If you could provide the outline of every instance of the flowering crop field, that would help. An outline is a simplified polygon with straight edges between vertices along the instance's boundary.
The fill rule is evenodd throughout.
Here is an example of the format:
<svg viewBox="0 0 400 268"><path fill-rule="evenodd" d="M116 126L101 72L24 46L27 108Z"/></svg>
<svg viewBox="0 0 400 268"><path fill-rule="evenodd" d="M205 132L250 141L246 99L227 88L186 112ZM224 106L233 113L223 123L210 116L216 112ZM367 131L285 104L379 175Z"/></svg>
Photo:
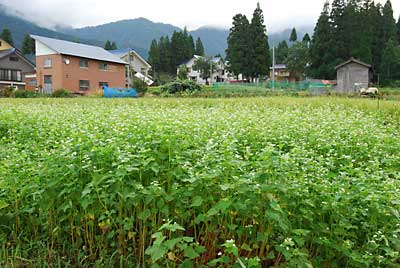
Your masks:
<svg viewBox="0 0 400 268"><path fill-rule="evenodd" d="M237 267L241 268L274 267L400 267L400 103L358 99L273 97L269 98L217 99L140 99L136 100L62 99L0 100L0 267Z"/></svg>

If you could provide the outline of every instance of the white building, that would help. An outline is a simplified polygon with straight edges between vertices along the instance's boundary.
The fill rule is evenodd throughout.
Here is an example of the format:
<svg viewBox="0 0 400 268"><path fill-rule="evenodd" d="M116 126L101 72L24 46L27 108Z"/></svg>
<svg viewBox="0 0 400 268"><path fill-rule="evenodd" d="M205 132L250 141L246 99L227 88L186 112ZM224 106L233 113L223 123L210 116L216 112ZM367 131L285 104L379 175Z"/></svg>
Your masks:
<svg viewBox="0 0 400 268"><path fill-rule="evenodd" d="M136 73L136 77L140 78L144 77L143 79L146 83L150 85L153 83L152 78L149 74L150 69L151 70L152 66L138 54L135 50L125 49L120 49L118 50L110 50L109 52L117 56L121 59L128 63L131 67ZM129 84L131 83L128 80Z"/></svg>
<svg viewBox="0 0 400 268"><path fill-rule="evenodd" d="M212 59L212 60L216 65L216 69L213 73L211 79L209 77L208 82L211 84L218 82L228 82L234 80L234 79L233 75L228 72L226 64L223 59L217 57ZM206 84L206 80L202 78L201 73L193 68L196 63L197 60L202 58L202 56L194 55L193 58L183 64L187 67L188 73L188 79L192 80L199 84ZM177 73L179 72L179 68L178 67Z"/></svg>

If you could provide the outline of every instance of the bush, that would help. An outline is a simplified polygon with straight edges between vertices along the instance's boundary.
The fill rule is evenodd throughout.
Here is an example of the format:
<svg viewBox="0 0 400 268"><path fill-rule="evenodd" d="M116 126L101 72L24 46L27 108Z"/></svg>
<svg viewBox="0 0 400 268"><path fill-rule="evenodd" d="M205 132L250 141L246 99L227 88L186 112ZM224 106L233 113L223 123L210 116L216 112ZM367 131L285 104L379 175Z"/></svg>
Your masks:
<svg viewBox="0 0 400 268"><path fill-rule="evenodd" d="M8 87L0 89L0 97L12 97L13 95L14 90L15 92L15 87Z"/></svg>
<svg viewBox="0 0 400 268"><path fill-rule="evenodd" d="M188 79L188 70L186 65L183 64L179 66L178 74L178 78L181 80L185 80Z"/></svg>
<svg viewBox="0 0 400 268"><path fill-rule="evenodd" d="M175 77L169 74L164 73L160 73L159 75L158 73L156 77L155 75L155 82L154 86L157 85L164 85L168 83L170 83L174 81Z"/></svg>
<svg viewBox="0 0 400 268"><path fill-rule="evenodd" d="M147 93L153 95L157 96L161 95L162 91L162 87L158 86L154 87L149 87Z"/></svg>
<svg viewBox="0 0 400 268"><path fill-rule="evenodd" d="M66 98L71 97L71 92L69 90L65 89L60 89L53 91L53 93L51 95L52 97L57 98Z"/></svg>
<svg viewBox="0 0 400 268"><path fill-rule="evenodd" d="M172 82L162 86L161 90L170 94L173 94L185 92L190 92L201 91L202 87L198 84L192 81L188 80L180 81L181 80L173 82Z"/></svg>
<svg viewBox="0 0 400 268"><path fill-rule="evenodd" d="M136 78L134 78L132 82L132 86L139 94L143 94L147 92L148 86L143 80Z"/></svg>
<svg viewBox="0 0 400 268"><path fill-rule="evenodd" d="M24 90L17 90L13 92L13 97L18 98L34 98L39 96L41 95L35 92Z"/></svg>

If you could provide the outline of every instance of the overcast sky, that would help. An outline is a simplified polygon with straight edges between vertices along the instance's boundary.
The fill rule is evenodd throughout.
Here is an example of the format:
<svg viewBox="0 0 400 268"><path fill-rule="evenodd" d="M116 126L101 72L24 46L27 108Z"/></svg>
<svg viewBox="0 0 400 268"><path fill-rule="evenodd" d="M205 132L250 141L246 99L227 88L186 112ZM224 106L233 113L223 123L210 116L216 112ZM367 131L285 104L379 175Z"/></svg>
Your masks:
<svg viewBox="0 0 400 268"><path fill-rule="evenodd" d="M57 24L69 25L75 27L92 26L124 19L131 19L139 17L144 17L156 22L168 23L181 27L187 26L191 30L206 25L228 28L231 26L232 17L239 12L250 16L259 1L264 12L266 24L269 32L275 32L289 27L313 25L316 21L322 9L325 0L167 0L114 0L110 1L102 0L0 0L1 3L14 8L23 13L28 20L33 20L44 26L53 26ZM400 0L391 0L397 20L400 10ZM387 0L379 0L375 2L383 3Z"/></svg>

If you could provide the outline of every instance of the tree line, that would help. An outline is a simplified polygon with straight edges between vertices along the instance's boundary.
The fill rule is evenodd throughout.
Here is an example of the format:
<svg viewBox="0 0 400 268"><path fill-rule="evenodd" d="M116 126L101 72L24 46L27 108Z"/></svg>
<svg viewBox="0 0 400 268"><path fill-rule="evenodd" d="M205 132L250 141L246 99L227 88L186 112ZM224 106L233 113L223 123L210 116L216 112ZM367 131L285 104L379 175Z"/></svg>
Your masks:
<svg viewBox="0 0 400 268"><path fill-rule="evenodd" d="M334 0L331 4L327 1L324 5L322 12L315 27L310 50L310 66L309 75L316 78L335 79L335 66L353 57L367 63L372 64L375 75L375 82L379 81L384 84L388 84L392 81L396 80L400 80L400 19L396 22L393 13L393 9L390 0L387 1L384 6L371 0Z"/></svg>
<svg viewBox="0 0 400 268"><path fill-rule="evenodd" d="M266 76L269 72L269 67L271 63L270 51L268 41L268 37L266 28L264 24L264 17L259 2L250 22L244 14L237 14L233 19L233 25L230 30L227 42L228 43L228 47L226 51L226 59L229 63L229 70L236 76L242 75L249 80Z"/></svg>
<svg viewBox="0 0 400 268"><path fill-rule="evenodd" d="M153 76L154 73L159 74L164 74L175 75L178 66L184 62L189 60L195 55L203 56L205 55L203 44L200 38L198 38L195 43L193 36L189 34L186 28L182 31L174 31L172 37L166 36L161 37L158 41L155 38L151 43L149 51L148 61L152 66Z"/></svg>

